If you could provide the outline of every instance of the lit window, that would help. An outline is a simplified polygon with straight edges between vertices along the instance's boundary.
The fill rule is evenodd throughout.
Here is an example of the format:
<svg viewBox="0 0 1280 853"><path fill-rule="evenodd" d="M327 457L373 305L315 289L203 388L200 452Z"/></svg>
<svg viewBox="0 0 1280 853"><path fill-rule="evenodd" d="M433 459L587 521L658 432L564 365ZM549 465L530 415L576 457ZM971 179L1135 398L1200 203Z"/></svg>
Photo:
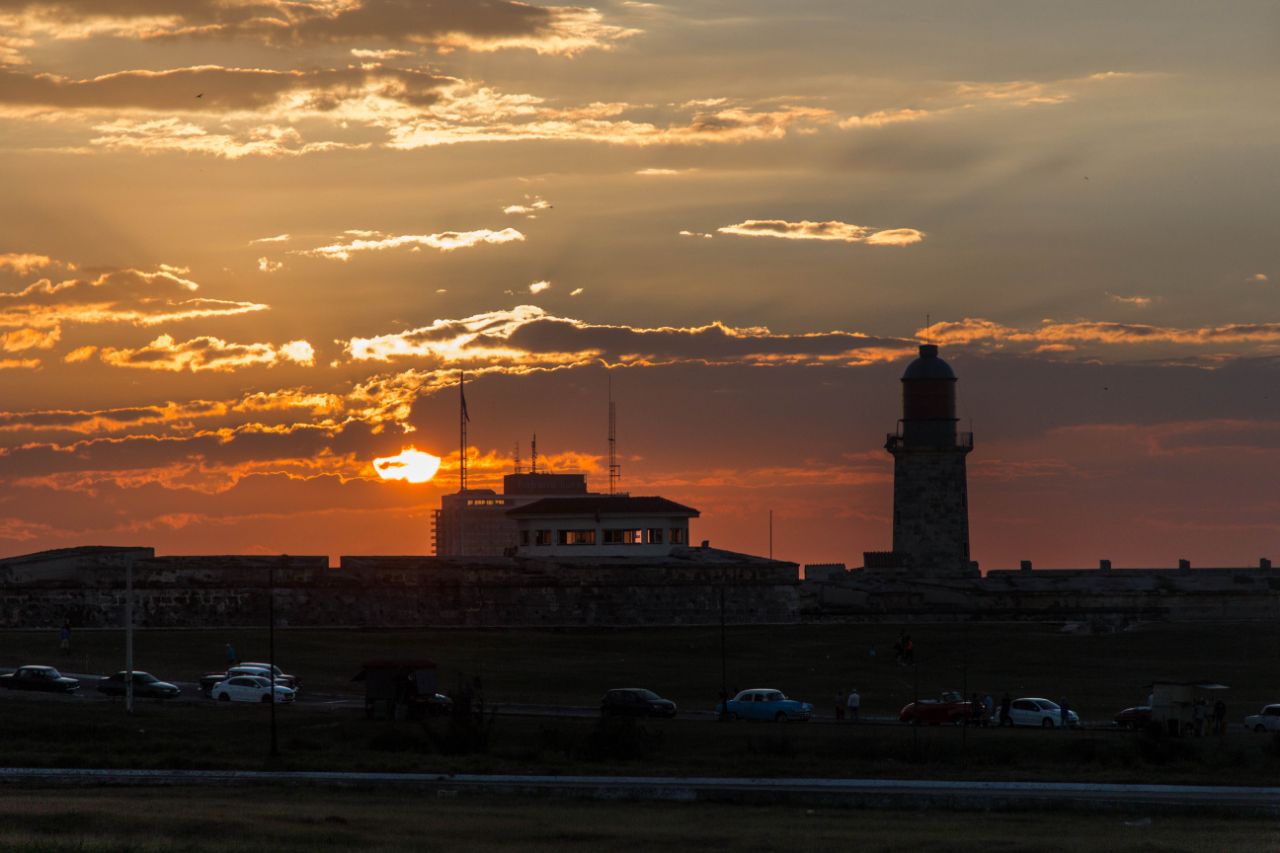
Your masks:
<svg viewBox="0 0 1280 853"><path fill-rule="evenodd" d="M663 544L664 539L663 534L663 530L660 528L648 528L647 538L648 544Z"/></svg>
<svg viewBox="0 0 1280 853"><path fill-rule="evenodd" d="M552 543L552 531L548 529L535 530L535 546L550 546Z"/></svg>
<svg viewBox="0 0 1280 853"><path fill-rule="evenodd" d="M595 529L587 529L585 530L562 530L558 531L559 544L564 545L595 545Z"/></svg>
<svg viewBox="0 0 1280 853"><path fill-rule="evenodd" d="M685 543L685 529L677 527L678 528L670 528L670 544L677 545L681 545Z"/></svg>
<svg viewBox="0 0 1280 853"><path fill-rule="evenodd" d="M638 529L605 529L603 532L603 540L605 544L642 544L642 530Z"/></svg>

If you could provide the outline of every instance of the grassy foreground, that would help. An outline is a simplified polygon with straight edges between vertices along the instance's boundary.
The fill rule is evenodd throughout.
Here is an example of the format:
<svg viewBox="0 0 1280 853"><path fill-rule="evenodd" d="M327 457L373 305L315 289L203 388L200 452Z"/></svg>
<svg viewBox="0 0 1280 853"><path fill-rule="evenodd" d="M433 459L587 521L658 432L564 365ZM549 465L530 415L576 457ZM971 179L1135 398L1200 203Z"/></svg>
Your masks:
<svg viewBox="0 0 1280 853"><path fill-rule="evenodd" d="M692 804L575 803L461 798L423 800L422 795L353 791L222 791L170 789L146 792L114 791L5 792L0 798L0 849L17 853L109 853L275 851L282 853L334 850L385 851L415 849L484 851L645 850L733 850L983 851L1053 853L1102 850L1122 852L1274 851L1280 844L1280 830L1272 820L1025 813L1000 815L936 812L869 811Z"/></svg>

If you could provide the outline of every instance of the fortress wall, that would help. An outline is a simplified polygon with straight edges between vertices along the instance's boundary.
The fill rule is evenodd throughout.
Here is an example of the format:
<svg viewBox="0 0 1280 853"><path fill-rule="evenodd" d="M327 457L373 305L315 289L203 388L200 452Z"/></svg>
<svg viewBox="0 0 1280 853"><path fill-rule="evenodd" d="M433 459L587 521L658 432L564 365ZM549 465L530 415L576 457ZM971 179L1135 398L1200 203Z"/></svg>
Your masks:
<svg viewBox="0 0 1280 853"><path fill-rule="evenodd" d="M262 557L258 556L160 557L130 554L134 562L135 624L141 627L208 627L266 625L270 574L274 574L276 620L282 626L473 627L497 626L690 625L719 623L721 588L727 623L792 623L799 619L797 567L753 558L684 565L548 564L501 558L473 561L419 557L343 557L340 568L330 569L326 557ZM0 591L0 628L54 627L69 619L76 627L106 627L124 623L125 563L123 555L87 553L76 559L59 556L54 570L43 574L28 562L21 572L10 571ZM14 568L0 560L0 574Z"/></svg>

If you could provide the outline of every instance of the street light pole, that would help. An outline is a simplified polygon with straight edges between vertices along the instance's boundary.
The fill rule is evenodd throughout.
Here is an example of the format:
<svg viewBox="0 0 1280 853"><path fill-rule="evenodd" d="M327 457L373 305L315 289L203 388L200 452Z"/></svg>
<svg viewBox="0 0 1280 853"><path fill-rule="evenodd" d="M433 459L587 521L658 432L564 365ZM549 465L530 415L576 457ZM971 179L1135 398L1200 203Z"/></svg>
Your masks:
<svg viewBox="0 0 1280 853"><path fill-rule="evenodd" d="M274 631L275 627L274 604L275 591L274 572L275 565L273 561L269 566L269 586L268 609L270 689L270 757L275 758L279 757L276 712L276 698L275 689L276 685L274 647ZM280 560L283 567L288 565L288 555L281 555Z"/></svg>
<svg viewBox="0 0 1280 853"><path fill-rule="evenodd" d="M125 614L126 645L125 696L127 713L132 713L134 708L133 669L133 568L134 560L129 556L126 560L126 591Z"/></svg>

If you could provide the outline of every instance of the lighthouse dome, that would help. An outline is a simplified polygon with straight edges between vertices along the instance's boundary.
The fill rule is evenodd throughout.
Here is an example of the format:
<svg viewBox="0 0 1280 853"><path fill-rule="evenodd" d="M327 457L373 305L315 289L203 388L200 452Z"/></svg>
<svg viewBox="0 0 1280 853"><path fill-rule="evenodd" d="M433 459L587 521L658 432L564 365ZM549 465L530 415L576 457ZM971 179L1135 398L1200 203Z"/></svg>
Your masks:
<svg viewBox="0 0 1280 853"><path fill-rule="evenodd" d="M902 380L955 380L956 376L950 366L938 356L938 346L933 344L925 344L919 346L919 357L911 362L902 376Z"/></svg>

